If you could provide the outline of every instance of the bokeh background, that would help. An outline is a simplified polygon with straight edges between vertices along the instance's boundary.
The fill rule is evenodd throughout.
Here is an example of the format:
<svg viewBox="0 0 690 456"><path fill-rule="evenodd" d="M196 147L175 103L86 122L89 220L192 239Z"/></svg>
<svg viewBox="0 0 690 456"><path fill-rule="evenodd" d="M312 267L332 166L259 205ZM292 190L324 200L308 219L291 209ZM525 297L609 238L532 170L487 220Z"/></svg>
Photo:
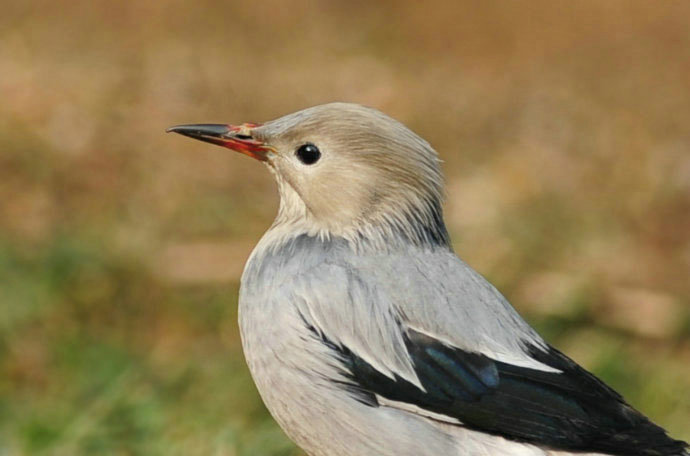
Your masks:
<svg viewBox="0 0 690 456"><path fill-rule="evenodd" d="M441 153L448 185L447 218L456 249L463 258L494 282L548 340L603 378L678 438L690 439L690 7L689 1L387 1L237 2L213 0L179 1L1 1L0 25L0 455L300 455L272 421L260 401L243 360L236 321L238 279L247 256L274 216L278 200L271 177L256 161L164 132L166 126L182 123L263 121L312 105L338 100L358 102L386 111L429 140Z"/></svg>

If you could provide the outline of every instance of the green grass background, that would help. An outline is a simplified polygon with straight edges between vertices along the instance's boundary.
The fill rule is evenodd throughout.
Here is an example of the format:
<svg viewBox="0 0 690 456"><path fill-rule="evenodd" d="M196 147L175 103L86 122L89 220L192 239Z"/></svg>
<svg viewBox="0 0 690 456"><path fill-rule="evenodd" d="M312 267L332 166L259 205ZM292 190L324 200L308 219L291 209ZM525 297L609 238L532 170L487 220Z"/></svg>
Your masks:
<svg viewBox="0 0 690 456"><path fill-rule="evenodd" d="M0 455L299 455L260 403L243 359L236 322L237 281L249 252L272 220L278 202L271 178L258 163L224 150L163 133L165 127L180 123L263 121L308 106L334 100L354 101L383 109L428 139L441 152L448 183L447 220L459 255L494 282L547 339L622 392L628 400L678 437L690 440L690 279L690 36L687 32L690 3L663 1L530 1L347 2L95 1L55 2L3 2L0 18Z"/></svg>

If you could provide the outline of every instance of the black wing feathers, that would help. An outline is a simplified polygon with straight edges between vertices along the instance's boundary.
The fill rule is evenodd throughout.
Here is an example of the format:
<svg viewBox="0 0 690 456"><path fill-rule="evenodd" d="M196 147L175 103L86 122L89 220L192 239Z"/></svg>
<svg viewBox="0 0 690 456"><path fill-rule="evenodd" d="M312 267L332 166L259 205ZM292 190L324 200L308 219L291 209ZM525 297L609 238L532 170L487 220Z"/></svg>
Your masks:
<svg viewBox="0 0 690 456"><path fill-rule="evenodd" d="M682 455L686 445L667 436L664 430L625 403L621 396L557 350L550 348L527 347L528 353L536 360L562 372L549 372L517 366L494 360L486 356L461 350L414 331L407 331L405 343L423 390L399 377L392 379L378 371L347 348L331 342L315 330L315 335L336 351L349 382L347 386L359 401L369 405L378 405L376 396L409 404L460 420L464 426L519 441L529 442L556 449L575 451L602 452L615 455L645 455L649 456Z"/></svg>

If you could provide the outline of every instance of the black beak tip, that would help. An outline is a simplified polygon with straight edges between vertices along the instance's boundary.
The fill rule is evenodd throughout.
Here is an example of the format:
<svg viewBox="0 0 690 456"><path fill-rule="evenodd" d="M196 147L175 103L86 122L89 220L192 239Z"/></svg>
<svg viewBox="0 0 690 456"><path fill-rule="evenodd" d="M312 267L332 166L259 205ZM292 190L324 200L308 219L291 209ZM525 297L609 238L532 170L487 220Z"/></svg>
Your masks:
<svg viewBox="0 0 690 456"><path fill-rule="evenodd" d="M172 126L168 128L166 128L165 132L168 133L175 133L180 134L185 136L189 136L190 130L183 125L179 125L177 126Z"/></svg>
<svg viewBox="0 0 690 456"><path fill-rule="evenodd" d="M195 133L200 134L202 133L199 128L193 125L175 125L177 126L172 126L166 129L166 133L176 133L188 136Z"/></svg>
<svg viewBox="0 0 690 456"><path fill-rule="evenodd" d="M172 126L166 129L167 134L168 133L172 132L187 136L196 137L208 136L215 137L222 137L229 132L229 126L222 124L191 124L189 125L182 125Z"/></svg>

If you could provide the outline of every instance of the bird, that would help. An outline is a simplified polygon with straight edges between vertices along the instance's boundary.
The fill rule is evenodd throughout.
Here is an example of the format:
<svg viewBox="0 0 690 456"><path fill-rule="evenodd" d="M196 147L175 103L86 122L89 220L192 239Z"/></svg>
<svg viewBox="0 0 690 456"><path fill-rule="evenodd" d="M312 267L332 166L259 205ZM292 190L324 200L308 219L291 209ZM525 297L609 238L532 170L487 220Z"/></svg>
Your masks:
<svg viewBox="0 0 690 456"><path fill-rule="evenodd" d="M521 316L492 284L455 255L443 217L444 183L438 154L429 143L404 125L376 109L350 103L338 102L310 107L264 123L177 125L166 130L236 151L263 162L276 180L280 199L276 218L250 255L243 272L239 294L239 322L244 356L261 398L283 431L310 456L443 456L688 455L688 447L629 405L620 394L547 342Z"/></svg>

